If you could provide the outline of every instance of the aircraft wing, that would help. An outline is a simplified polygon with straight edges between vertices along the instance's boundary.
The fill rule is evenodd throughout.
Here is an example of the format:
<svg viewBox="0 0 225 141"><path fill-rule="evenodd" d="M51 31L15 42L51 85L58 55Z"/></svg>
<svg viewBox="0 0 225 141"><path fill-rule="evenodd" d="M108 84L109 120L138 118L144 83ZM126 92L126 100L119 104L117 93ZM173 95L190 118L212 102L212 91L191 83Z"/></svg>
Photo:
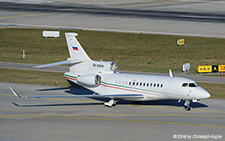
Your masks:
<svg viewBox="0 0 225 141"><path fill-rule="evenodd" d="M79 97L85 97L100 98L124 98L126 97L141 98L144 96L141 94L119 94L103 95L94 94L92 95L56 95L40 96L21 96L11 87L9 87L13 94L18 97L21 98L64 98Z"/></svg>

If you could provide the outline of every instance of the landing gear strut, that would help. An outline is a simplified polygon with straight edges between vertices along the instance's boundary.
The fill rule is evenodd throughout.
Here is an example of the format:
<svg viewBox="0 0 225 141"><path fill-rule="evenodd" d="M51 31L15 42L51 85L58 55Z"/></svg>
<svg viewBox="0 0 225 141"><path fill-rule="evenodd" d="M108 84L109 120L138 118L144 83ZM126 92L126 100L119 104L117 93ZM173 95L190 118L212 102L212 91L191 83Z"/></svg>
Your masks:
<svg viewBox="0 0 225 141"><path fill-rule="evenodd" d="M187 111L190 111L191 109L190 105L189 107L190 101L191 100L185 100L184 107L185 105L184 109Z"/></svg>
<svg viewBox="0 0 225 141"><path fill-rule="evenodd" d="M107 102L104 103L104 105L108 107L112 107L116 105L116 102L113 98L111 99Z"/></svg>

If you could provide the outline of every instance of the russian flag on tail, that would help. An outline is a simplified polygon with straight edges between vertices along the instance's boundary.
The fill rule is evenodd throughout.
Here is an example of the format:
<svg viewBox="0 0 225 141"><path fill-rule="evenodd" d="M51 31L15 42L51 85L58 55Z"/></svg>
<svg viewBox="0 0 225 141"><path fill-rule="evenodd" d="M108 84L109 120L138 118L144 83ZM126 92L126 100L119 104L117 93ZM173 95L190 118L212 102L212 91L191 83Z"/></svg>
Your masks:
<svg viewBox="0 0 225 141"><path fill-rule="evenodd" d="M75 50L78 51L78 47L72 47L74 51Z"/></svg>

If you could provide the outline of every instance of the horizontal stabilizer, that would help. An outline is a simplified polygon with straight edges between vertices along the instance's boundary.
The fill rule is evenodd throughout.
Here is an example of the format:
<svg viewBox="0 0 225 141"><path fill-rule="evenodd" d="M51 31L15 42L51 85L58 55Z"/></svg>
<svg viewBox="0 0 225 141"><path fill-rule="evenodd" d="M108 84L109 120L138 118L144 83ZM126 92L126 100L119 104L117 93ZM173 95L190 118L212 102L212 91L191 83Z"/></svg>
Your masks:
<svg viewBox="0 0 225 141"><path fill-rule="evenodd" d="M65 61L63 61L57 62L43 65L34 66L34 68L41 68L54 66L66 64L71 64L80 63L84 61L82 60L74 60L70 59L72 60L69 59Z"/></svg>

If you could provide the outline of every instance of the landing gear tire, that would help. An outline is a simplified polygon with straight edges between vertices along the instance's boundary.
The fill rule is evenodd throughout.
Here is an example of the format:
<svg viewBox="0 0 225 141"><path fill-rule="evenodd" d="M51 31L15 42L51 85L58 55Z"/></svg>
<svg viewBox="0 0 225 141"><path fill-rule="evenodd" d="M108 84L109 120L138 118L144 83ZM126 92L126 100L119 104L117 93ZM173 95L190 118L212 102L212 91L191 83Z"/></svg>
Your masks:
<svg viewBox="0 0 225 141"><path fill-rule="evenodd" d="M191 107L189 107L185 106L185 110L188 111L192 110L191 109Z"/></svg>

